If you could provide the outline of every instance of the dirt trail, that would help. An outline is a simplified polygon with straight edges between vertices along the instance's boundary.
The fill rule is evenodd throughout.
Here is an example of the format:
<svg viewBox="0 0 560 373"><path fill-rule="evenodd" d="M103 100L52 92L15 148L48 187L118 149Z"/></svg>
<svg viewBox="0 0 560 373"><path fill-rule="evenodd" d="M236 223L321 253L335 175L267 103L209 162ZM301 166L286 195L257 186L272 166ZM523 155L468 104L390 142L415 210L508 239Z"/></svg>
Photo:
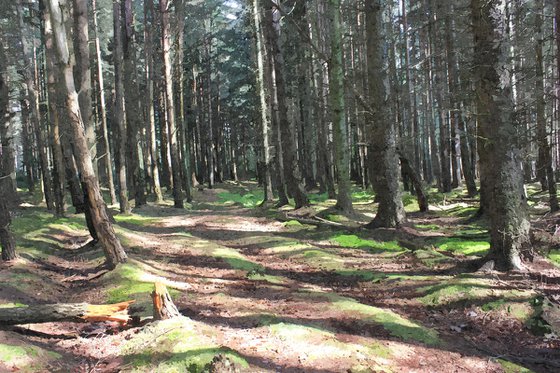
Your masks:
<svg viewBox="0 0 560 373"><path fill-rule="evenodd" d="M151 314L149 294L156 279L167 284L184 318L125 329L109 323L89 325L61 323L32 326L27 333L0 330L0 371L70 371L83 372L144 371L203 371L214 355L221 353L233 359L242 371L265 372L497 372L552 371L560 368L559 342L554 336L536 337L527 327L543 308L534 303L557 291L558 286L541 284L520 275L482 274L451 274L450 268L485 250L484 232L477 227L462 226L460 217L438 214L413 217L409 230L418 234L413 250L403 246L402 234L390 231L372 232L341 226L310 225L279 221L277 211L243 207L251 204L252 185L197 192L195 205L185 211L154 205L142 207L129 216L116 216L118 233L130 254L131 262L108 274L99 266L102 260L100 250L78 249L88 238L79 216L60 221L47 218L42 208L24 208L17 233L22 242L22 260L12 265L0 265L0 303L3 307L56 301L101 303L137 299L134 312L144 317ZM361 213L371 213L371 203L357 204ZM39 217L43 224L30 224ZM326 209L330 201L320 201ZM335 222L343 218L328 216Z"/></svg>

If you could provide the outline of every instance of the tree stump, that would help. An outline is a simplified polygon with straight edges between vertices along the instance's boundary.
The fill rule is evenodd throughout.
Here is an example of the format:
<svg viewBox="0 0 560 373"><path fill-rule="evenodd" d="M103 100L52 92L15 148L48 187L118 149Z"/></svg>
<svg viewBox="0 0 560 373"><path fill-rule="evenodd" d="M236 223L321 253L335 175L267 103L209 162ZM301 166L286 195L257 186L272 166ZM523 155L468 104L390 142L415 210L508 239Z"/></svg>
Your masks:
<svg viewBox="0 0 560 373"><path fill-rule="evenodd" d="M153 315L155 320L163 320L172 318L177 317L181 315L177 308L174 304L170 295L165 285L160 282L155 282L155 289L152 293L153 307Z"/></svg>
<svg viewBox="0 0 560 373"><path fill-rule="evenodd" d="M94 305L85 303L65 304L49 304L25 307L4 308L0 314L0 325L14 325L63 321L82 322L115 321L125 325L130 319L128 312L128 308L133 301L121 302L123 303L104 305Z"/></svg>

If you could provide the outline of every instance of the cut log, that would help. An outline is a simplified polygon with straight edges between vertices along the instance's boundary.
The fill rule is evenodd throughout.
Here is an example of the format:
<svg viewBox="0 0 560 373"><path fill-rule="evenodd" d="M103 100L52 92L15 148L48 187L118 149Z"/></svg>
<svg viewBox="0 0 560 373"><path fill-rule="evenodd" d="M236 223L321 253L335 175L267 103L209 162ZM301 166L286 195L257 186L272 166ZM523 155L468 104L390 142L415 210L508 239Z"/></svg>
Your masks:
<svg viewBox="0 0 560 373"><path fill-rule="evenodd" d="M160 282L155 282L155 289L152 293L153 307L153 315L155 320L163 320L172 318L177 317L181 315L177 308L173 302L171 297L165 285Z"/></svg>
<svg viewBox="0 0 560 373"><path fill-rule="evenodd" d="M14 325L64 321L77 322L88 322L113 321L125 324L129 321L130 317L128 313L128 308L133 301L121 302L123 303L104 305L94 305L85 303L65 304L49 304L26 307L5 308L0 311L0 325Z"/></svg>

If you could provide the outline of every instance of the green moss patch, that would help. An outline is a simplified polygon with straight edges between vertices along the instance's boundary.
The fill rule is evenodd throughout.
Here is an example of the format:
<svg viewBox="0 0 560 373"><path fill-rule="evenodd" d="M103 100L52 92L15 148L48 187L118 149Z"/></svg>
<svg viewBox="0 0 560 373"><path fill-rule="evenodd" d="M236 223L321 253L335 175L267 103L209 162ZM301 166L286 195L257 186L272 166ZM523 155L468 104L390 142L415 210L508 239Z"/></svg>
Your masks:
<svg viewBox="0 0 560 373"><path fill-rule="evenodd" d="M264 272L264 267L257 263L251 261L244 256L238 252L232 249L224 247L222 247L213 250L211 255L215 257L219 258L223 260L234 269L246 271L251 272Z"/></svg>
<svg viewBox="0 0 560 373"><path fill-rule="evenodd" d="M248 368L248 363L233 350L215 344L212 340L212 334L211 330L186 318L181 317L150 324L132 337L121 349L120 353L131 366L133 372L206 372L209 364L215 355L220 354L224 355L234 362L242 369Z"/></svg>
<svg viewBox="0 0 560 373"><path fill-rule="evenodd" d="M340 234L330 238L330 242L331 241L341 246L347 248L358 248L367 249L372 252L379 253L385 252L394 253L402 253L408 250L403 248L395 241L381 242L373 240L363 239L355 235Z"/></svg>
<svg viewBox="0 0 560 373"><path fill-rule="evenodd" d="M435 246L439 247L439 249L456 253L469 256L473 255L476 256L483 256L487 254L490 248L490 244L488 241L474 240L455 238L441 238L435 241L434 244Z"/></svg>
<svg viewBox="0 0 560 373"><path fill-rule="evenodd" d="M533 371L527 368L521 366L512 362L503 359L499 359L496 361L500 364L504 371L504 373L533 373Z"/></svg>
<svg viewBox="0 0 560 373"><path fill-rule="evenodd" d="M157 219L143 216L135 214L130 214L126 215L120 214L119 215L115 215L114 218L117 223L124 223L131 224L139 226L145 226L150 225L155 223L159 220Z"/></svg>
<svg viewBox="0 0 560 373"><path fill-rule="evenodd" d="M251 192L243 194L234 193L228 192L224 192L218 193L219 203L223 205L232 205L237 204L247 208L254 208L258 206L264 199L264 195L262 191L255 190Z"/></svg>
<svg viewBox="0 0 560 373"><path fill-rule="evenodd" d="M428 267L432 268L450 261L451 259L444 255L445 254L440 253L435 250L414 250L414 256L423 264Z"/></svg>
<svg viewBox="0 0 560 373"><path fill-rule="evenodd" d="M560 267L560 250L555 249L550 251L547 256L551 261L555 265Z"/></svg>
<svg viewBox="0 0 560 373"><path fill-rule="evenodd" d="M36 346L28 345L20 346L0 343L0 364L5 364L17 368L13 370L27 372L42 371L46 371L49 363L62 357L61 355L55 352L46 350Z"/></svg>
<svg viewBox="0 0 560 373"><path fill-rule="evenodd" d="M481 306L481 309L486 312L497 311L504 312L512 316L516 319L520 321L525 323L533 316L534 310L532 306L529 301L520 300L516 302L509 301L506 299L500 299L495 301L489 302Z"/></svg>
<svg viewBox="0 0 560 373"><path fill-rule="evenodd" d="M460 302L465 304L473 303L481 299L499 297L507 301L522 301L530 299L533 295L531 291L503 290L494 288L491 283L482 279L472 278L456 278L445 282L420 288L417 292L425 294L418 299L424 304L429 306L449 304L456 302ZM491 307L494 305L490 305L486 307Z"/></svg>
<svg viewBox="0 0 560 373"><path fill-rule="evenodd" d="M352 316L357 318L359 322L368 323L373 323L381 326L393 336L406 341L412 340L424 343L428 345L437 345L441 343L437 331L425 327L413 321L407 319L392 311L376 307L363 304L351 298L344 297L330 293L300 293L304 296L327 300L332 311L344 312L343 316L346 317Z"/></svg>
<svg viewBox="0 0 560 373"><path fill-rule="evenodd" d="M319 360L327 356L330 358L346 358L350 356L357 358L368 356L382 363L386 363L386 359L392 358L392 351L379 343L373 343L370 346L344 342L339 340L334 333L314 326L289 323L279 322L268 326L270 334L282 341L299 354L305 356L307 361L314 361Z"/></svg>
<svg viewBox="0 0 560 373"><path fill-rule="evenodd" d="M287 282L286 278L280 276L276 276L257 273L253 272L253 273L248 273L247 278L254 281L264 281L273 284L281 285L286 283Z"/></svg>
<svg viewBox="0 0 560 373"><path fill-rule="evenodd" d="M375 199L375 195L369 191L365 190L358 190L360 191L356 191L352 192L351 196L353 203L360 204L369 203L373 203L374 199Z"/></svg>
<svg viewBox="0 0 560 373"><path fill-rule="evenodd" d="M162 280L168 287L171 296L177 298L181 292L169 286L164 277L158 278L159 273L155 274L148 272L137 264L133 263L128 263L119 266L113 271L103 278L103 284L106 288L106 301L109 303L117 303L132 300L136 300L134 307L141 310L140 315L145 316L151 315L151 303L152 305L151 293L154 289L154 284L156 280Z"/></svg>

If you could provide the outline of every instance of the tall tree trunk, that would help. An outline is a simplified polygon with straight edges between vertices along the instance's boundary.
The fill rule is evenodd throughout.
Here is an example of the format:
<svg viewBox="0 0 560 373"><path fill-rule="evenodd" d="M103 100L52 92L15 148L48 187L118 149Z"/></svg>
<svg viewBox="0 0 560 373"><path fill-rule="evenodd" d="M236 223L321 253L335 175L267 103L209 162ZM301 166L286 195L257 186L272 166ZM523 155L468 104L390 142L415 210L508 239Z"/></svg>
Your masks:
<svg viewBox="0 0 560 373"><path fill-rule="evenodd" d="M71 57L68 50L68 40L66 30L63 23L63 12L69 8L66 0L50 0L48 1L59 64L61 68L61 80L64 84L66 103L75 146L76 158L84 191L87 195L86 199L91 219L105 254L108 265L113 269L119 263L125 262L127 257L109 219L97 179L94 172L92 159L88 147L84 126L81 115L78 97L74 83Z"/></svg>
<svg viewBox="0 0 560 373"><path fill-rule="evenodd" d="M259 7L258 0L253 0L252 5L255 39L256 37L256 51L257 73L256 81L259 94L260 113L261 115L260 120L262 136L263 156L263 181L264 198L263 202L268 202L273 200L271 169L271 152L269 135L271 130L270 94L266 92L265 79L265 66L266 53L261 11L261 7Z"/></svg>
<svg viewBox="0 0 560 373"><path fill-rule="evenodd" d="M183 181L185 196L188 203L192 202L192 195L190 175L190 160L191 156L190 145L186 137L187 124L185 112L184 66L184 44L185 22L185 0L176 0L177 26L177 49L175 61L178 90L178 101L179 105L178 116L178 131L180 135L180 140L181 148L180 157L182 161L181 168L181 173Z"/></svg>
<svg viewBox="0 0 560 373"><path fill-rule="evenodd" d="M23 50L24 66L22 70L27 88L27 94L28 104L31 110L31 119L36 138L39 156L41 172L43 179L44 195L48 210L54 210L54 198L52 180L50 172L48 156L44 132L40 122L40 114L38 92L38 87L36 87L34 75L36 61L33 49L33 40L30 40L26 32L30 32L25 25L23 10L24 5L23 0L18 0L16 4L18 17L18 23L22 48Z"/></svg>
<svg viewBox="0 0 560 373"><path fill-rule="evenodd" d="M367 65L371 113L368 113L370 150L368 154L374 191L378 197L379 207L376 216L368 226L372 228L383 227L397 227L405 221L405 213L398 185L398 160L396 152L394 125L390 118L389 106L386 100L387 95L384 55L384 41L382 37L383 24L382 19L382 0L368 0L366 13L367 47Z"/></svg>
<svg viewBox="0 0 560 373"><path fill-rule="evenodd" d="M141 122L140 88L138 82L138 75L136 69L136 45L133 25L134 19L132 0L121 0L122 35L123 39L124 79L124 93L126 118L127 122L126 128L127 146L126 150L128 170L131 175L130 181L132 181L135 201L135 206L138 207L146 204L145 189L146 191L144 172L142 168L143 163L139 149L141 142L142 127Z"/></svg>
<svg viewBox="0 0 560 373"><path fill-rule="evenodd" d="M172 77L171 55L171 45L170 41L171 35L169 16L168 0L159 0L162 25L162 50L164 69L164 76L166 99L167 125L169 132L169 143L171 159L171 167L173 182L173 188L174 206L177 208L184 208L181 173L180 170L180 163L175 120L175 114L174 97Z"/></svg>
<svg viewBox="0 0 560 373"><path fill-rule="evenodd" d="M128 198L128 185L127 178L126 155L125 151L126 147L126 129L124 99L123 64L122 29L121 24L121 8L118 0L113 0L114 45L114 56L113 60L115 73L115 97L114 120L116 124L118 144L116 148L117 156L118 160L117 165L117 171L119 187L119 201L121 213L129 214L131 210L130 204Z"/></svg>
<svg viewBox="0 0 560 373"><path fill-rule="evenodd" d="M329 95L334 132L334 142L335 158L338 186L337 202L335 207L345 213L353 213L352 201L350 195L350 175L349 164L350 166L348 143L348 135L345 114L346 108L344 86L342 26L340 19L340 0L329 0L328 9L328 17L331 23L330 27L331 34L330 38L331 42L331 57L329 63Z"/></svg>
<svg viewBox="0 0 560 373"><path fill-rule="evenodd" d="M61 115L58 105L58 86L57 77L59 75L55 61L54 41L51 22L49 13L46 11L42 2L43 18L43 26L47 72L48 106L51 125L51 146L53 154L53 179L55 200L56 214L60 216L64 215L65 211L65 167L61 141L60 124Z"/></svg>
<svg viewBox="0 0 560 373"><path fill-rule="evenodd" d="M272 51L274 55L274 69L276 88L276 93L278 101L278 116L282 140L283 158L285 177L289 194L294 198L296 209L306 206L310 203L304 190L301 174L297 160L297 153L295 143L295 137L294 128L288 117L288 111L285 82L284 59L283 52L280 43L280 12L273 7L272 22L268 22L271 28L270 32L270 36Z"/></svg>
<svg viewBox="0 0 560 373"><path fill-rule="evenodd" d="M107 182L110 194L111 204L116 204L117 200L112 165L113 158L110 146L108 129L106 103L102 60L100 44L97 11L97 0L92 0L92 4L93 24L95 36L95 44L97 68L97 76L98 96L101 124L100 132L104 146L105 153L102 157L107 176Z"/></svg>
<svg viewBox="0 0 560 373"><path fill-rule="evenodd" d="M535 21L537 41L535 45L536 59L535 63L536 71L535 89L536 103L537 127L538 160L537 167L540 182L543 190L548 190L549 194L550 209L554 212L559 210L555 177L552 166L552 151L548 139L545 113L546 111L546 105L544 87L543 52L543 46L544 42L542 14L544 10L544 5L542 0L538 0L536 4Z"/></svg>
<svg viewBox="0 0 560 373"><path fill-rule="evenodd" d="M476 89L476 99L478 116L480 144L479 151L481 166L481 177L488 206L491 231L491 246L489 258L495 260L496 267L500 269L523 269L522 254L530 244L529 236L530 224L527 217L526 204L523 195L523 175L520 166L517 132L513 125L511 102L511 79L503 69L507 46L505 16L501 8L502 1L471 0L471 13L474 36L474 58Z"/></svg>
<svg viewBox="0 0 560 373"><path fill-rule="evenodd" d="M147 93L145 99L145 112L147 116L147 129L150 158L151 160L152 187L158 203L163 202L163 195L160 182L159 171L157 148L154 103L154 67L153 44L153 27L155 19L153 0L146 0L144 3L144 12L145 32L144 36L145 44L144 50L145 54L146 70L146 75Z"/></svg>
<svg viewBox="0 0 560 373"><path fill-rule="evenodd" d="M74 21L73 38L76 63L75 68L75 79L77 86L81 112L85 128L86 138L89 150L91 154L95 173L97 174L97 155L95 122L92 117L92 99L90 61L89 36L88 9L88 0L72 0L73 4Z"/></svg>

